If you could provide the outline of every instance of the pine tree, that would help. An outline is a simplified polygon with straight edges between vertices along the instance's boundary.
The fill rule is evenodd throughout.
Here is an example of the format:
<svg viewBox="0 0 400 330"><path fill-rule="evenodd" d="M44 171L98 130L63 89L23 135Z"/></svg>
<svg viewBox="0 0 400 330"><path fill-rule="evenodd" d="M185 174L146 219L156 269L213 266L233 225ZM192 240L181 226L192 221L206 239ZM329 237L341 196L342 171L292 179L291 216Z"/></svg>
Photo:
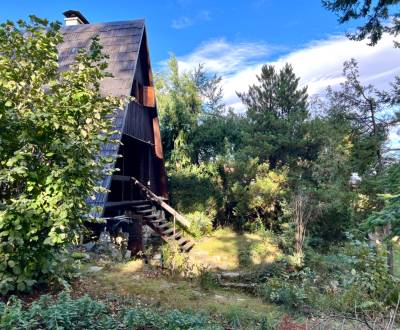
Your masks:
<svg viewBox="0 0 400 330"><path fill-rule="evenodd" d="M250 86L247 93L237 93L243 103L247 106L248 128L247 140L248 144L248 149L252 156L258 156L261 162L265 161L269 161L272 169L278 165L293 164L300 158L306 156L302 143L304 138L304 124L309 116L307 108L307 87L299 88L299 79L295 75L291 65L286 64L278 73L273 66L268 65L264 65L262 69L261 75L257 77L259 84Z"/></svg>

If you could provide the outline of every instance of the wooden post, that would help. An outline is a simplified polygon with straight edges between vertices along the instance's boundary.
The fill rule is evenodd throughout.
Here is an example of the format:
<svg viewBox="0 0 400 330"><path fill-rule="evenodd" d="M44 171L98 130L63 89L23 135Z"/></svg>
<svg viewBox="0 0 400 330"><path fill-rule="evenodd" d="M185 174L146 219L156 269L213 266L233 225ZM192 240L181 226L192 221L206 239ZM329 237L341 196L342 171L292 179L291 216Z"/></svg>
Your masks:
<svg viewBox="0 0 400 330"><path fill-rule="evenodd" d="M173 234L175 237L176 229L176 217L174 213L173 220Z"/></svg>

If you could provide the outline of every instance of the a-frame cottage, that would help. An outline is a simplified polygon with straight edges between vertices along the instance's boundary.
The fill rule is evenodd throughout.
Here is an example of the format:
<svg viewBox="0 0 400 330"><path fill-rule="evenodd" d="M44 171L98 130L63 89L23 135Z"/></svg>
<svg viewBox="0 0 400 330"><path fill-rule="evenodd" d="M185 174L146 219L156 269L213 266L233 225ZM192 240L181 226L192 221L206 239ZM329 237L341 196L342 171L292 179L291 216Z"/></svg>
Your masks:
<svg viewBox="0 0 400 330"><path fill-rule="evenodd" d="M134 96L136 100L129 103L125 110L115 115L114 122L119 135L113 136L123 143L119 146L113 143L102 145L102 155L111 156L115 160L113 166L118 170L114 175L105 177L101 185L110 192L97 194L95 200L89 203L101 210L95 215L107 218L107 229L113 231L124 230L130 234L128 248L134 253L141 249L141 227L146 224L166 241L176 241L183 251L188 251L194 245L193 241L183 236L182 230L178 230L179 226L188 228L189 224L186 219L167 204L168 196L166 170L165 172L161 139L145 25L144 20L138 20L92 24L78 11L69 10L64 13L66 25L61 30L64 40L59 49L59 64L61 70L65 70L73 63L78 50L89 46L93 37L99 36L104 53L108 55L108 71L113 75L102 80L100 89L104 95L123 96Z"/></svg>

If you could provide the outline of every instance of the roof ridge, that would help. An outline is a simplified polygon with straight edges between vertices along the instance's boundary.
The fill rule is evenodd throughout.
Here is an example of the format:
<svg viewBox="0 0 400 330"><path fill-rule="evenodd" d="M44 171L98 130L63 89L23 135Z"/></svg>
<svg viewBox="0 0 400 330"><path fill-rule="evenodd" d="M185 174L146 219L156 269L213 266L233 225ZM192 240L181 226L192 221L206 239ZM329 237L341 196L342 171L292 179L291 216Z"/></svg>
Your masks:
<svg viewBox="0 0 400 330"><path fill-rule="evenodd" d="M145 19L136 19L134 20L117 21L107 22L102 22L86 24L71 25L67 26L62 26L62 30L66 30L83 29L88 29L97 27L108 26L125 25L142 23L144 26L145 22Z"/></svg>

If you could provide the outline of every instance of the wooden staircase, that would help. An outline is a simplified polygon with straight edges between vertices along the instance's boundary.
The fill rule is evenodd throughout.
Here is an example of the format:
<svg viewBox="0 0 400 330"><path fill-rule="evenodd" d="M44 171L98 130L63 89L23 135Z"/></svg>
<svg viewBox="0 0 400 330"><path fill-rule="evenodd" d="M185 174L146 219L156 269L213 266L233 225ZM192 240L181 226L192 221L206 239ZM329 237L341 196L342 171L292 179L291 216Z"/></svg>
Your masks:
<svg viewBox="0 0 400 330"><path fill-rule="evenodd" d="M184 231L188 232L190 227L190 223L187 219L166 203L164 199L155 194L138 180L133 177L114 175L112 180L125 181L130 181L139 188L145 200L110 202L105 205L108 209L117 208L123 208L127 211L131 212L136 216L140 216L143 220L143 224L147 225L157 233L160 235L163 240L169 243L176 242L180 248L182 252L189 252L195 244L193 240L184 235Z"/></svg>
<svg viewBox="0 0 400 330"><path fill-rule="evenodd" d="M143 223L147 225L157 233L162 239L168 243L176 242L182 252L188 252L192 249L195 244L195 242L189 238L184 236L183 230L177 227L176 221L167 218L163 209L153 202L151 201L144 201L140 204L134 205L132 207L132 212L142 217Z"/></svg>

